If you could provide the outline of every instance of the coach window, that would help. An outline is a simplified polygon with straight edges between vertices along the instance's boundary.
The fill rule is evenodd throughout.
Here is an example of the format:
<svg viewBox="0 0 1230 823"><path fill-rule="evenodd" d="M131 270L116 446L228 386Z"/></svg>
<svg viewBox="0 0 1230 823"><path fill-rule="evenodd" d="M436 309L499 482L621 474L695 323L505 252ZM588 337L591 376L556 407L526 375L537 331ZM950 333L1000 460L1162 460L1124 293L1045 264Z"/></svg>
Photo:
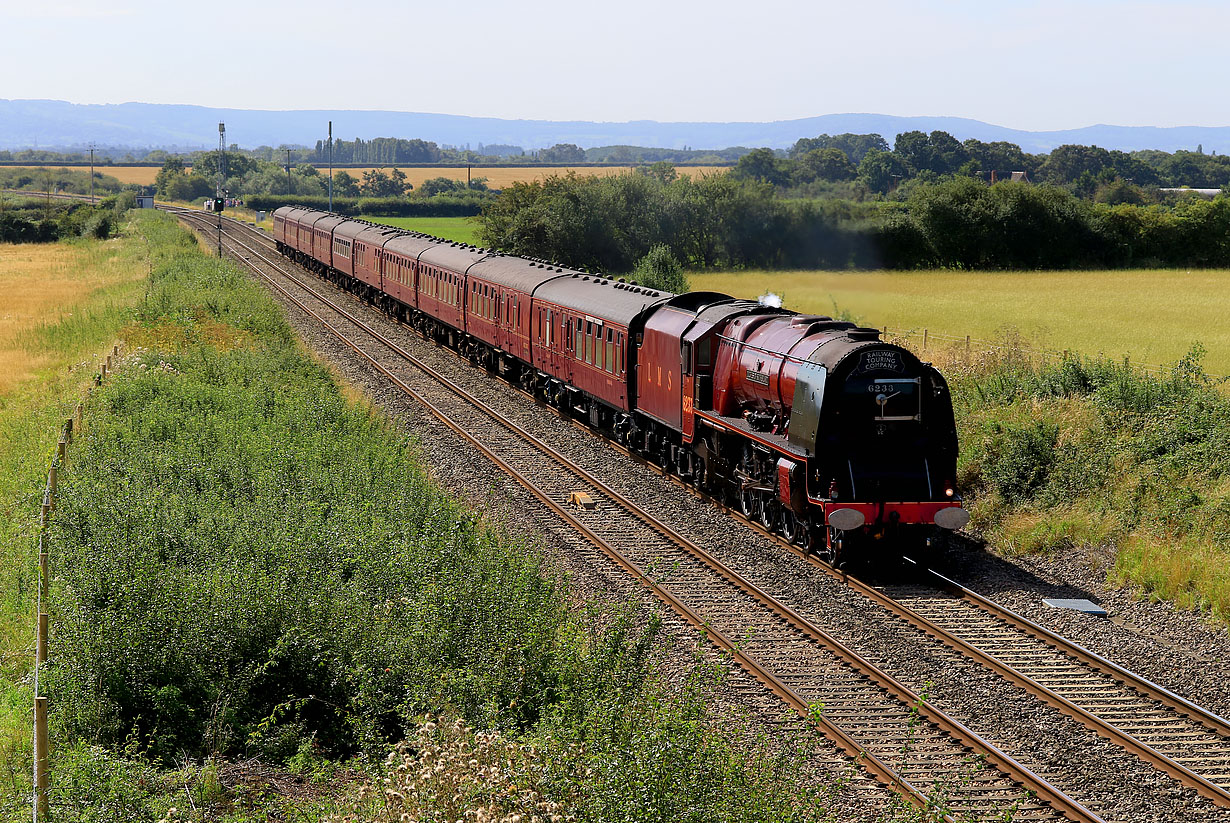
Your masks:
<svg viewBox="0 0 1230 823"><path fill-rule="evenodd" d="M616 361L614 373L619 374L623 373L623 355L624 335L621 333L617 334L615 354Z"/></svg>
<svg viewBox="0 0 1230 823"><path fill-rule="evenodd" d="M593 323L587 320L585 332L585 361L591 365L593 362Z"/></svg>
<svg viewBox="0 0 1230 823"><path fill-rule="evenodd" d="M607 373L613 373L614 369L615 348L614 339L614 330L608 327L606 330L606 355L605 366Z"/></svg>

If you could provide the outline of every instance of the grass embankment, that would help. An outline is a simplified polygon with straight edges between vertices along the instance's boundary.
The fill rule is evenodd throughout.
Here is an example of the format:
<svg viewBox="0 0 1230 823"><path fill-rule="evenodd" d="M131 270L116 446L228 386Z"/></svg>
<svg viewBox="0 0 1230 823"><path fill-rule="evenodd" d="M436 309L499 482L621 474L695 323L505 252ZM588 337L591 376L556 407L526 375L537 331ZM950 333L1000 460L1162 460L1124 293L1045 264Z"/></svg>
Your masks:
<svg viewBox="0 0 1230 823"><path fill-rule="evenodd" d="M430 218L364 216L363 219L403 229L425 233L444 239L473 245L478 243L477 225L472 218L462 217L452 217Z"/></svg>
<svg viewBox="0 0 1230 823"><path fill-rule="evenodd" d="M970 356L961 349L927 353L947 375L953 390L960 441L959 483L971 506L973 528L983 534L993 548L1005 554L1040 552L1075 553L1106 565L1113 580L1140 587L1144 592L1230 620L1230 402L1221 383L1203 375L1197 350L1157 378L1119 362L1078 357L1041 364L1012 348Z"/></svg>
<svg viewBox="0 0 1230 823"><path fill-rule="evenodd" d="M268 294L233 268L206 257L162 215L141 215L158 252L175 252L155 266L150 288L125 336L134 355L94 396L86 433L76 445L51 536L55 568L51 664L47 672L56 741L56 804L65 818L154 820L174 806L191 819L317 819L326 812L361 820L461 819L480 806L489 819L508 813L595 820L825 820L827 795L807 786L797 758L744 736L744 725L708 709L712 675L701 667L687 683L668 685L652 674L657 656L654 631L620 614L577 614L531 544L489 525L434 485L413 442L380 414L347 401L328 371L305 354ZM277 796L266 782L243 789L248 758L310 778L297 799ZM346 767L366 774L366 788L347 781ZM385 761L390 746L406 737L413 743Z"/></svg>
<svg viewBox="0 0 1230 823"><path fill-rule="evenodd" d="M770 291L784 297L788 307L803 312L832 315L835 304L873 325L889 328L988 340L998 340L1012 327L1030 347L1105 355L1117 359L1129 355L1135 363L1158 364L1177 361L1198 341L1209 351L1203 363L1211 374L1230 375L1230 270L1131 270L1092 272L796 272L692 273L690 278L693 288L715 290L741 297L756 297Z"/></svg>
<svg viewBox="0 0 1230 823"><path fill-rule="evenodd" d="M143 291L148 265L145 245L135 237L106 241L83 239L53 244L0 245L0 399L0 574L0 738L0 797L16 799L29 783L31 690L26 682L33 656L32 593L36 582L37 525L42 489L60 426L82 396L98 368L99 355L108 352ZM0 805L8 817L8 800Z"/></svg>

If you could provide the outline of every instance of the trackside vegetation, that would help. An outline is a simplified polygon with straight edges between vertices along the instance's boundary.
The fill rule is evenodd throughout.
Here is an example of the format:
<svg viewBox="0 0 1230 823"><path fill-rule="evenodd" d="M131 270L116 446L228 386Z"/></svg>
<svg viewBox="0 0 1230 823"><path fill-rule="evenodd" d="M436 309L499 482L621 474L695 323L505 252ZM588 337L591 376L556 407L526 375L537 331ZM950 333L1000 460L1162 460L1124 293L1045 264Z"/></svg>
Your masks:
<svg viewBox="0 0 1230 823"><path fill-rule="evenodd" d="M487 522L441 489L428 473L414 441L380 413L348 399L328 370L305 353L272 298L238 270L201 254L191 237L163 215L144 213L134 225L153 251L150 283L123 335L128 353L120 370L92 395L85 433L75 442L50 537L54 561L52 650L45 677L53 713L53 811L74 820L454 819L481 807L483 819L539 814L542 820L837 820L833 802L843 783L816 784L804 768L814 743L808 733L766 740L728 711L712 708L720 677L699 659L689 676L668 680L658 673L663 649L656 626L627 607L569 609L567 591L532 544ZM410 767L429 772L420 792L399 789ZM925 819L901 808L888 814L898 819ZM16 803L5 819L29 816Z"/></svg>
<svg viewBox="0 0 1230 823"><path fill-rule="evenodd" d="M1159 377L1110 359L1081 357L1038 363L1017 347L1007 346L972 358L961 352L935 358L951 382L961 441L959 484L972 501L973 527L1004 554L1039 552L1091 554L1107 567L1113 579L1186 606L1230 620L1230 442L1230 404L1223 381L1211 379L1202 371L1199 345Z"/></svg>

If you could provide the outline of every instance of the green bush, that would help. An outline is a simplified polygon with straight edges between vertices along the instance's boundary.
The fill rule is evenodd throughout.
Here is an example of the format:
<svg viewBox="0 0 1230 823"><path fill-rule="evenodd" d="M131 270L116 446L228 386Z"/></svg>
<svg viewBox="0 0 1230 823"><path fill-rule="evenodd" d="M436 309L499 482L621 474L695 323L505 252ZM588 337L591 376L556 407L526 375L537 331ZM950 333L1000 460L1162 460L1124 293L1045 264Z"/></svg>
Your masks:
<svg viewBox="0 0 1230 823"><path fill-rule="evenodd" d="M649 288L679 294L689 291L690 287L687 277L678 261L671 252L670 248L664 245L655 245L638 263L632 274L636 282Z"/></svg>

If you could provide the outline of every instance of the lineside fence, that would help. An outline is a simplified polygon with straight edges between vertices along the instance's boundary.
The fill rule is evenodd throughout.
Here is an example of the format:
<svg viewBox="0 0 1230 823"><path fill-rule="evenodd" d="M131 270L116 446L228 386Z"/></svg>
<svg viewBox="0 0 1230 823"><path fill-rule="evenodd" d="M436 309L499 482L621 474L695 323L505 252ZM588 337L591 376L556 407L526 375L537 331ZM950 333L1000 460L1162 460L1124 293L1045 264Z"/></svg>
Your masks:
<svg viewBox="0 0 1230 823"><path fill-rule="evenodd" d="M41 505L38 535L38 568L39 580L36 589L36 636L34 670L33 745L33 823L43 823L50 820L50 746L48 730L48 700L41 690L41 673L48 660L50 548L48 542L48 529L55 509L60 475L66 467L70 443L84 430L84 414L86 401L77 403L74 415L64 420L56 449L52 456ZM106 357L94 379L94 387L101 386L118 364L119 348L117 344Z"/></svg>

